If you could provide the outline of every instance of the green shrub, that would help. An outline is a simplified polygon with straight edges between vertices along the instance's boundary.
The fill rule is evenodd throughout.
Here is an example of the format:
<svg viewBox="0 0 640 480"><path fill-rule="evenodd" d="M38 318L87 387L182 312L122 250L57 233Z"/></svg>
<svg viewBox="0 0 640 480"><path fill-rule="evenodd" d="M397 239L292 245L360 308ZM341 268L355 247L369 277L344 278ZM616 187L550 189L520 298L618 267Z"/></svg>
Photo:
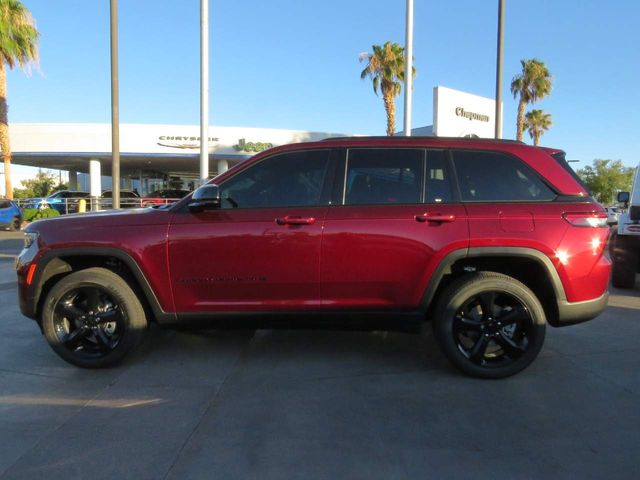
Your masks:
<svg viewBox="0 0 640 480"><path fill-rule="evenodd" d="M45 218L53 217L61 214L56 210L51 208L45 209L23 209L23 217L24 221L33 221Z"/></svg>

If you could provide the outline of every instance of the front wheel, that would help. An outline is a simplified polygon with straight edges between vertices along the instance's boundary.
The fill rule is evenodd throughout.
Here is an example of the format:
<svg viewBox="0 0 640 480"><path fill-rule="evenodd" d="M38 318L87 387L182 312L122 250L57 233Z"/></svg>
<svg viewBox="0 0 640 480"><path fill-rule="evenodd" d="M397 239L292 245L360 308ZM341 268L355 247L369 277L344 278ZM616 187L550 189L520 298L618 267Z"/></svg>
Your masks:
<svg viewBox="0 0 640 480"><path fill-rule="evenodd" d="M513 375L528 367L537 356L544 342L546 327L546 320L543 308L534 293L519 281L506 275L490 272L482 272L464 276L447 287L437 305L433 327L435 336L446 357L459 369L472 376L482 378L502 378Z"/></svg>
<svg viewBox="0 0 640 480"><path fill-rule="evenodd" d="M109 367L121 361L140 341L147 326L144 310L136 295L126 282L118 275L104 268L90 268L70 274L59 281L48 294L44 302L41 319L44 334L50 346L61 358L74 365L86 368Z"/></svg>
<svg viewBox="0 0 640 480"><path fill-rule="evenodd" d="M20 217L14 217L12 224L13 229L17 231L18 230L20 230L22 222Z"/></svg>

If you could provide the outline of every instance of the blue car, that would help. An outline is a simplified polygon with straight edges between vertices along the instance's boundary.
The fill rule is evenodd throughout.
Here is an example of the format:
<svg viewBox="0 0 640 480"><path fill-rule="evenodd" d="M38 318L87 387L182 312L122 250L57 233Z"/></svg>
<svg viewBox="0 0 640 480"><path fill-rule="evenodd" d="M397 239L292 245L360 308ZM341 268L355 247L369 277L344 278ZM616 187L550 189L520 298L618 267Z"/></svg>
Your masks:
<svg viewBox="0 0 640 480"><path fill-rule="evenodd" d="M74 213L78 212L78 201L82 198L88 199L91 195L87 192L63 190L54 193L45 198L33 198L24 203L24 208L52 208L56 210L61 214Z"/></svg>
<svg viewBox="0 0 640 480"><path fill-rule="evenodd" d="M21 209L12 201L7 199L0 199L0 228L6 228L19 230L22 222L23 216Z"/></svg>

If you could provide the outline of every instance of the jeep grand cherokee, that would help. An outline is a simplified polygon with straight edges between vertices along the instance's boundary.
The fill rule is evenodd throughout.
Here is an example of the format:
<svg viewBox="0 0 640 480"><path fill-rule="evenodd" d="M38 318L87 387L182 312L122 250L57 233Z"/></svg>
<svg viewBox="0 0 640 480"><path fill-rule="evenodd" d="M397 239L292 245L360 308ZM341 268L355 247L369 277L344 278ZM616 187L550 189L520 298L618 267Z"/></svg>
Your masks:
<svg viewBox="0 0 640 480"><path fill-rule="evenodd" d="M140 209L67 216L35 222L26 228L26 244L17 262L21 312L37 321L52 349L68 362L83 367L105 367L120 361L140 340L150 321L167 326L264 326L410 329L417 332L424 322L431 321L438 343L449 360L467 374L487 378L506 377L526 368L542 348L547 325L557 327L595 318L606 306L611 262L602 254L609 234L606 212L591 197L564 160L562 150L533 147L512 141L411 137L385 138L363 137L294 144L270 149L235 167L167 209Z"/></svg>

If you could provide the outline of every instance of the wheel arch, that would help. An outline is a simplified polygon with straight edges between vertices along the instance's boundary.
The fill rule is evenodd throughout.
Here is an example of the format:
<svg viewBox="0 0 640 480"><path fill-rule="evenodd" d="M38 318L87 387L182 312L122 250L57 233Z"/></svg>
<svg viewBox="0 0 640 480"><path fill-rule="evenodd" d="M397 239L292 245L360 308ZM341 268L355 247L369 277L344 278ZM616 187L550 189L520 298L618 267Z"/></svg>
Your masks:
<svg viewBox="0 0 640 480"><path fill-rule="evenodd" d="M454 280L470 272L483 271L491 271L511 276L522 282L535 293L543 306L548 323L553 326L559 326L560 306L567 303L565 291L561 280L554 266L548 256L535 249L523 247L472 247L454 251L448 254L439 264L421 298L420 307L422 311L426 313L428 318L433 314L439 294Z"/></svg>
<svg viewBox="0 0 640 480"><path fill-rule="evenodd" d="M158 321L168 318L173 318L174 314L165 312L162 308L144 273L138 264L128 253L114 248L94 247L80 247L76 248L64 248L52 250L46 253L37 262L39 267L36 272L33 289L33 312L36 318L40 317L43 300L58 280L70 273L94 267L104 267L123 277L139 296L149 317Z"/></svg>

